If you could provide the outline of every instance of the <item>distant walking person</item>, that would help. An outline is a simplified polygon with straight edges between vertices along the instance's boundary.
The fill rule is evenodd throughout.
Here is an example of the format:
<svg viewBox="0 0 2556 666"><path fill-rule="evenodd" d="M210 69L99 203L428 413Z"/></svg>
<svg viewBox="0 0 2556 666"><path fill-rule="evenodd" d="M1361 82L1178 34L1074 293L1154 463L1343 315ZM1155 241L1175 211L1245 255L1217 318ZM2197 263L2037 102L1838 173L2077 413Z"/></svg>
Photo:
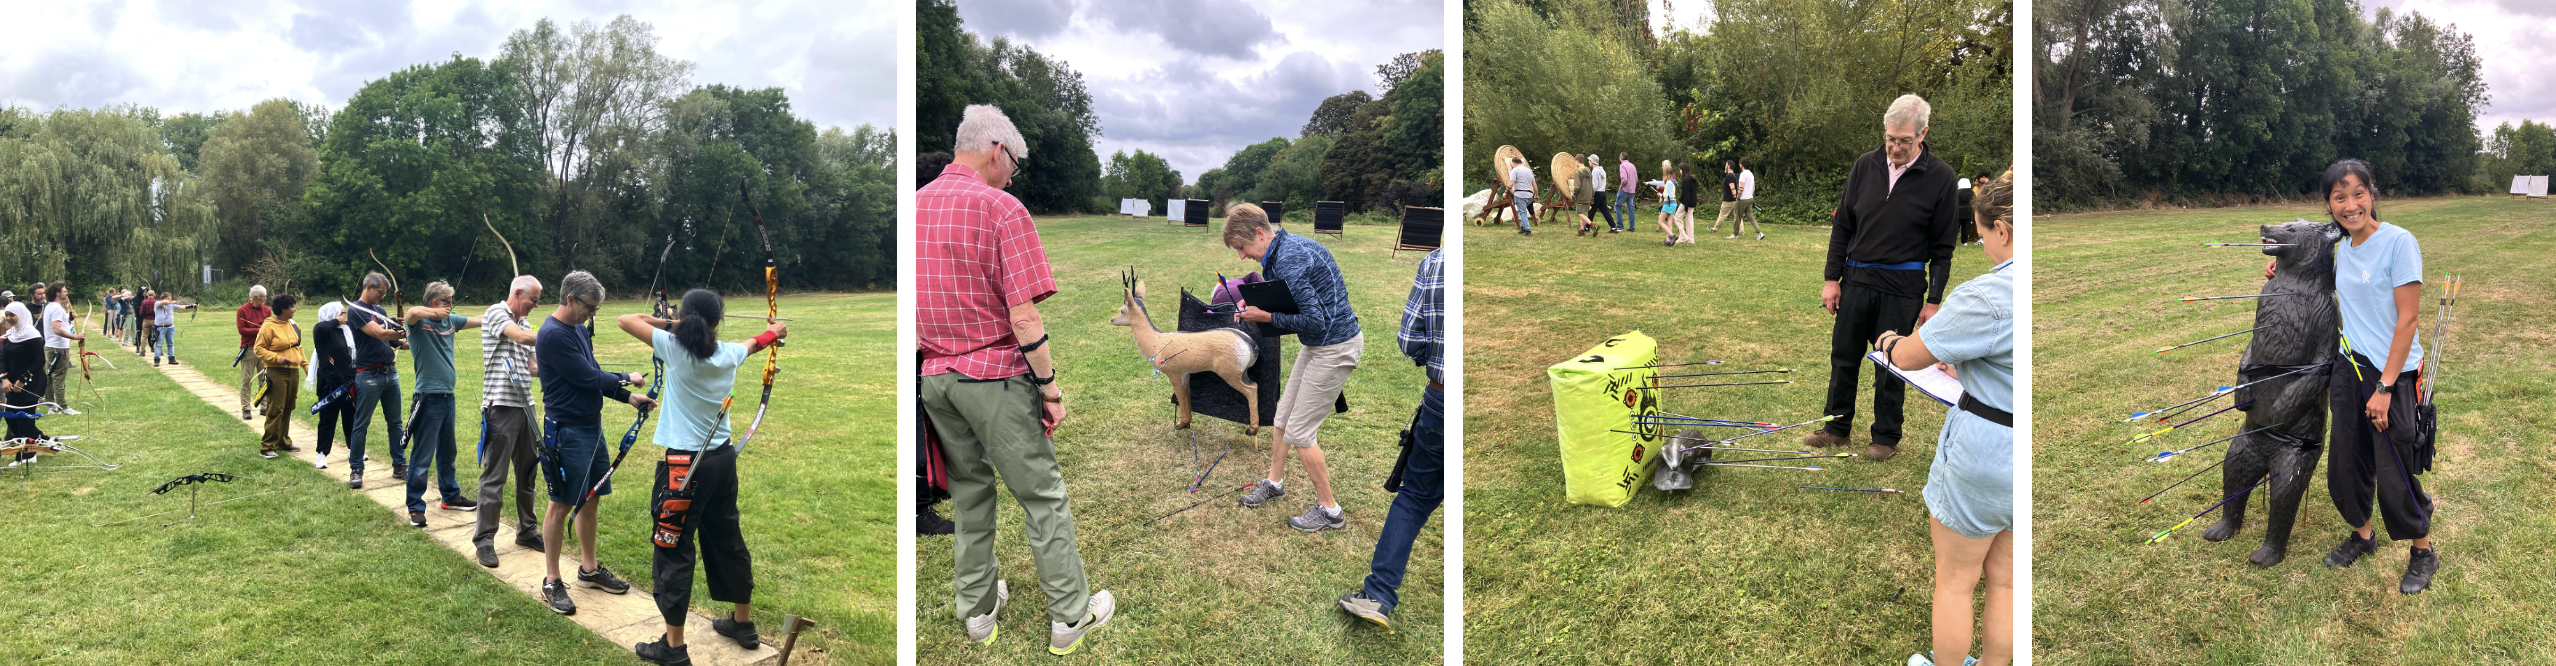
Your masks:
<svg viewBox="0 0 2556 666"><path fill-rule="evenodd" d="M1725 221L1731 221L1734 225L1734 233L1729 238L1736 238L1739 230L1739 223L1733 219L1738 207L1739 181L1734 162L1730 160L1724 160L1720 173L1719 188L1722 197L1721 204L1716 220L1708 227L1708 231L1718 232L1718 226Z"/></svg>
<svg viewBox="0 0 2556 666"><path fill-rule="evenodd" d="M1652 182L1662 201L1658 219L1659 228L1664 234L1663 246L1673 246L1679 239L1676 223L1679 207L1679 179L1671 161L1664 160L1661 164L1662 174L1660 179Z"/></svg>
<svg viewBox="0 0 2556 666"><path fill-rule="evenodd" d="M931 184L916 192L915 335L921 350L918 393L948 463L955 524L955 612L971 642L983 644L996 638L999 612L1010 596L995 560L995 483L1002 482L1025 513L1023 523L1044 596L1051 654L1070 654L1115 614L1115 597L1107 590L1091 592L1075 536L1075 524L1052 438L1067 412L1039 305L1057 290L1035 222L1016 198L1003 191L1029 151L1023 137L1001 110L989 105L967 106L955 140L956 159Z"/></svg>
<svg viewBox="0 0 2556 666"><path fill-rule="evenodd" d="M1742 231L1741 225L1743 220L1757 229L1756 240L1763 240L1765 236L1755 201L1756 178L1747 159L1738 160L1739 176L1739 190L1738 211L1733 220L1734 228L1731 238L1735 239Z"/></svg>
<svg viewBox="0 0 2556 666"><path fill-rule="evenodd" d="M1821 295L1822 306L1835 315L1831 345L1831 374L1823 413L1837 417L1804 438L1804 444L1815 447L1847 446L1853 423L1855 398L1868 344L1884 331L1915 330L1936 314L1949 278L1958 224L1953 169L1926 149L1930 106L1914 94L1897 98L1883 115L1884 147L1862 154L1850 168L1832 223ZM1890 373L1874 372L1872 441L1862 456L1877 462L1892 458L1902 437L1905 382Z"/></svg>
<svg viewBox="0 0 2556 666"><path fill-rule="evenodd" d="M1621 218L1621 231L1635 231L1635 217L1638 211L1635 199L1636 187L1639 179L1636 167L1629 160L1629 153L1619 152L1619 163L1617 167L1617 187L1613 193L1615 214Z"/></svg>
<svg viewBox="0 0 2556 666"><path fill-rule="evenodd" d="M1618 226L1615 214L1608 204L1610 190L1607 189L1605 170L1598 156L1593 153L1586 156L1586 164L1592 191L1589 201L1594 213L1607 219L1609 233L1615 232Z"/></svg>
<svg viewBox="0 0 2556 666"><path fill-rule="evenodd" d="M1510 185L1520 235L1532 235L1531 215L1536 195L1533 170L1520 158L1511 158Z"/></svg>

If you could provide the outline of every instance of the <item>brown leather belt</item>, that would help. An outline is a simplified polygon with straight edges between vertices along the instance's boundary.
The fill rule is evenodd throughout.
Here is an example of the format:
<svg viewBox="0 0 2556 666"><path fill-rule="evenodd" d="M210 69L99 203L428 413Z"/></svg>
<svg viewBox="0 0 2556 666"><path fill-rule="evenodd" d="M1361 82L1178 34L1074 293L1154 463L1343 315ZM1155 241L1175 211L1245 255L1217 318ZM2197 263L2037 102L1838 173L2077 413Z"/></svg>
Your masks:
<svg viewBox="0 0 2556 666"><path fill-rule="evenodd" d="M1444 393L1444 387L1443 383L1436 381L1430 381L1427 386L1428 390Z"/></svg>

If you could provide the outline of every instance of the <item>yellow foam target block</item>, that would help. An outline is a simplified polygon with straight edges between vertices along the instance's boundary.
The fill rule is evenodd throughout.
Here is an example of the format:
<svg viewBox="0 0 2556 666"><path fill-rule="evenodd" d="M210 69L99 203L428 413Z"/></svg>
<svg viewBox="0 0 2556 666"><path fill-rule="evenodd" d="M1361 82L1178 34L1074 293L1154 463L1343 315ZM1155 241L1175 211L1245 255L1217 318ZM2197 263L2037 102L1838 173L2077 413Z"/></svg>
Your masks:
<svg viewBox="0 0 2556 666"><path fill-rule="evenodd" d="M1636 426L1635 417L1658 413L1658 392L1637 389L1652 383L1656 370L1656 342L1637 330L1609 339L1567 361L1549 367L1547 371L1553 397L1568 500L1572 503L1616 507L1629 502L1659 464L1658 435L1640 436L1617 431L1653 432L1657 426Z"/></svg>

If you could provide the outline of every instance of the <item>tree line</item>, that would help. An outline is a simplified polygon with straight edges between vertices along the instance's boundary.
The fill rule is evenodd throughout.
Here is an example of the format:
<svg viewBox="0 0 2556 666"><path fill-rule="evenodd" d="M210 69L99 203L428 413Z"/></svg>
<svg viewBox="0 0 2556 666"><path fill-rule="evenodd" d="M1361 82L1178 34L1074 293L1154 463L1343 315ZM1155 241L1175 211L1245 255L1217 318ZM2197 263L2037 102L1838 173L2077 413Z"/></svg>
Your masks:
<svg viewBox="0 0 2556 666"><path fill-rule="evenodd" d="M1116 212L1119 199L1146 198L1160 215L1171 198L1211 200L1218 216L1227 201L1286 201L1288 211L1310 211L1314 201L1341 200L1351 212L1441 205L1444 63L1441 51L1405 53L1377 68L1379 96L1356 90L1324 100L1295 139L1276 137L1238 152L1224 164L1188 179L1160 156L1143 150L1116 152L1104 161L1093 148L1103 133L1081 75L1066 63L1003 38L984 40L964 29L953 0L917 0L917 150L924 154L951 150L964 108L971 104L994 104L1013 120L1031 151L1009 191L1034 213Z"/></svg>
<svg viewBox="0 0 2556 666"><path fill-rule="evenodd" d="M1929 150L1966 176L2003 171L2013 159L2010 48L2012 3L2004 0L1913 0L1885 4L1844 0L1727 0L1711 3L1706 23L1654 33L1647 3L1626 0L1531 0L1466 3L1463 23L1466 37L1465 190L1493 188L1490 156L1502 145L1517 146L1541 174L1553 153L1596 154L1609 166L1624 152L1647 180L1657 179L1661 160L1690 162L1710 182L1724 160L1747 160L1757 174L1759 205L1771 221L1824 224L1856 156L1881 147L1881 114L1895 97L1914 92L1931 102Z"/></svg>
<svg viewBox="0 0 2556 666"><path fill-rule="evenodd" d="M2129 203L2279 200L2308 196L2327 165L2340 158L2365 159L2388 195L2502 191L2510 176L2492 155L2481 155L2476 111L2488 100L2472 38L2420 15L2380 8L2367 17L2355 0L2064 0L2036 5L2034 112L2035 203L2046 209Z"/></svg>
<svg viewBox="0 0 2556 666"><path fill-rule="evenodd" d="M330 297L353 293L363 272L386 266L413 301L428 280L449 280L464 294L494 298L512 274L508 244L525 272L552 282L570 270L591 270L618 295L635 295L655 278L660 252L673 243L665 274L668 287L706 286L730 293L763 291L764 246L741 189L760 212L784 289L868 289L894 282L895 134L871 126L823 131L793 114L783 90L690 84L691 64L658 54L650 26L625 16L604 25L583 22L563 28L546 19L509 36L497 57L415 65L370 81L335 111L279 98L239 111L168 114L136 106L51 111L0 109L0 247L29 260L0 264L0 282L63 279L90 286L164 284L190 294L202 264L276 290Z"/></svg>

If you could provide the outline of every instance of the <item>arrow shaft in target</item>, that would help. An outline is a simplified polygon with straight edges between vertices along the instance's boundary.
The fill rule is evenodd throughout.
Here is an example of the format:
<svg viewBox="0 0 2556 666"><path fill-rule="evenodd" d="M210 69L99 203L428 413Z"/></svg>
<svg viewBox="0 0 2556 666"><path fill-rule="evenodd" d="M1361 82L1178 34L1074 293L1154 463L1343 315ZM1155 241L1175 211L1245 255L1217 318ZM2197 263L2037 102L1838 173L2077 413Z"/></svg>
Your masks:
<svg viewBox="0 0 2556 666"><path fill-rule="evenodd" d="M2254 328L2177 345L2171 347L2159 349L2155 353L2162 353L2226 338L2258 331L2269 326L2259 326Z"/></svg>

